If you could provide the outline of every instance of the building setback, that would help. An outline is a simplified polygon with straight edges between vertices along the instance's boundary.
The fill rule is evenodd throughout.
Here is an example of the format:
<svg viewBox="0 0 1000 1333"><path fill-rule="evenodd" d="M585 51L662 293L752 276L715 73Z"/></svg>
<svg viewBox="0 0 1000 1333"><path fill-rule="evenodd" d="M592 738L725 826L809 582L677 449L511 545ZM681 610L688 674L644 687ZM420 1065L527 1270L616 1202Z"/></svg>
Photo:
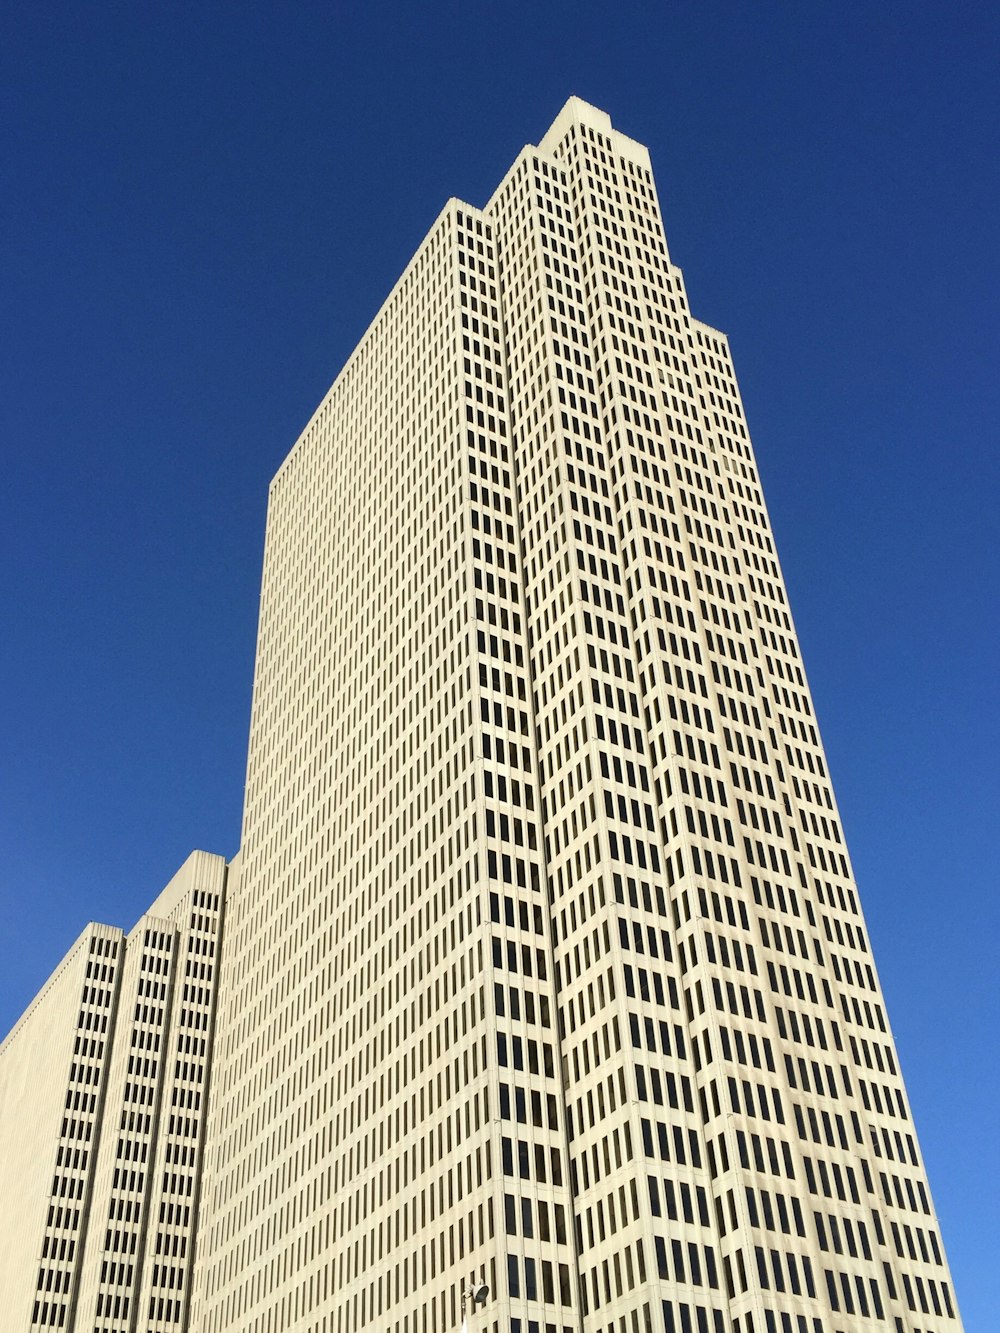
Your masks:
<svg viewBox="0 0 1000 1333"><path fill-rule="evenodd" d="M959 1317L822 751L725 335L692 317L682 276L668 254L647 150L614 129L605 113L573 97L538 146L524 148L484 209L450 200L271 484L239 865L198 852L131 934L91 926L0 1052L0 1193L25 1220L0 1268L0 1327L136 1333L450 1333L560 1333L955 1333ZM5 1126L31 1124L15 1150Z"/></svg>

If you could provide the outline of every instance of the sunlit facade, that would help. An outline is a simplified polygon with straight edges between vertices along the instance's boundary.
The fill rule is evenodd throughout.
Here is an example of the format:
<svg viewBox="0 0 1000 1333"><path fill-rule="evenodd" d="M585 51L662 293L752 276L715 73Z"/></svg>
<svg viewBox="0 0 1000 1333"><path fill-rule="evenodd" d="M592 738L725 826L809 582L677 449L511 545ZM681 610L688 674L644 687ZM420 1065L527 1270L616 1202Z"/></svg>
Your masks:
<svg viewBox="0 0 1000 1333"><path fill-rule="evenodd" d="M725 335L692 317L683 277L668 253L647 149L613 129L607 114L572 98L538 145L524 148L484 208L450 200L270 485L242 842L237 864L198 863L216 885L216 916L193 900L129 935L94 927L66 965L57 1022L26 1018L0 1051L0 1085L22 1089L46 1042L70 1043L33 1093L50 1108L87 1085L88 1162L51 1158L64 1141L41 1127L18 1156L5 1141L10 1197L43 1196L49 1230L17 1238L8 1291L31 1284L36 1324L105 1333L448 1333L466 1320L474 1333L952 1333L961 1324L837 813ZM100 982L118 1013L115 1045L91 1044L88 989ZM86 1199L84 1266L49 1239L72 1241L61 1195ZM175 979L165 999L140 988L159 975Z"/></svg>
<svg viewBox="0 0 1000 1333"><path fill-rule="evenodd" d="M3 1242L0 1246L0 1328L14 1333L55 1328L101 1333L181 1333L188 1330L218 975L218 952L228 872L224 858L194 851L127 936L121 929L92 923L82 933L0 1049L0 1202Z"/></svg>
<svg viewBox="0 0 1000 1333"><path fill-rule="evenodd" d="M492 1291L475 1320L504 1333L608 1333L955 1328L954 1299L837 815L725 336L692 317L682 276L667 252L648 153L575 98L537 146L524 149L484 209L450 201L271 484L242 850L244 872L230 905L197 1328L417 1333L458 1328L463 1288L473 1275Z"/></svg>

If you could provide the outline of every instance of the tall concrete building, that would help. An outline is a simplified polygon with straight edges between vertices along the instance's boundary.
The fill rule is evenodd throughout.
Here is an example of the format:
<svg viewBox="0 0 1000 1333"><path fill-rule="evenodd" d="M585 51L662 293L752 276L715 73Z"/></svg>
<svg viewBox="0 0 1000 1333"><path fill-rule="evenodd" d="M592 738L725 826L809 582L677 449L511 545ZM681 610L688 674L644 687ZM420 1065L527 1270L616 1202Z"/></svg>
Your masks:
<svg viewBox="0 0 1000 1333"><path fill-rule="evenodd" d="M194 851L128 935L117 928L92 923L82 933L0 1049L0 1330L11 1333L50 1329L104 1333L181 1333L187 1329L203 1155L220 936L227 871L224 858Z"/></svg>
<svg viewBox="0 0 1000 1333"><path fill-rule="evenodd" d="M493 1333L829 1333L871 1327L913 1333L957 1328L954 1298L841 831L725 336L695 319L665 240L648 154L597 110L573 98L537 147L522 150L485 208L449 201L275 478L270 493L239 883L230 896L195 1325L206 1333L439 1333L458 1328L469 1282L491 1289L468 1318Z"/></svg>
<svg viewBox="0 0 1000 1333"><path fill-rule="evenodd" d="M596 109L572 98L538 146L524 148L484 209L450 200L271 484L240 862L229 874L209 1112L158 1090L155 1147L120 1055L89 1052L103 1138L78 1194L90 1198L89 1271L57 1281L77 1293L64 1326L87 1333L449 1333L466 1320L476 1333L950 1333L961 1325L838 819L725 336L692 317L682 276L667 250L648 154ZM127 1214L120 1176L142 1150L174 1192ZM129 943L97 929L112 991L132 986ZM168 1030L211 1041L211 998L197 1023ZM145 1000L128 990L129 1021L146 1033ZM14 1271L31 1270L35 1240L21 1236ZM85 981L77 961L67 1014ZM175 1057L208 1062L210 1045Z"/></svg>

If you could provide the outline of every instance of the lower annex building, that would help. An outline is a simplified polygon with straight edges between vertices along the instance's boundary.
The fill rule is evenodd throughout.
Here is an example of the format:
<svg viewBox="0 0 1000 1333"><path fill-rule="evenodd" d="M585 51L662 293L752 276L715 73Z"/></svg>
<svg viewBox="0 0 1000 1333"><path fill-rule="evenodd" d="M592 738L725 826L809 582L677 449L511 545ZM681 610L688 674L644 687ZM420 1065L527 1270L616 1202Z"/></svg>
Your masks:
<svg viewBox="0 0 1000 1333"><path fill-rule="evenodd" d="M725 336L692 317L681 273L668 255L647 151L574 97L537 146L524 148L484 209L450 200L273 481L270 492L241 853L228 875L209 1101L192 1136L190 1217L161 1244L143 1223L130 1268L105 1220L112 1145L121 1142L112 1044L91 1124L97 1165L82 1186L83 1271L69 1270L63 1328L217 1333L445 1333L463 1320L484 1333L935 1333L961 1326L829 781ZM52 1134L40 1131L16 1188L55 1196ZM173 1148L161 1111L141 1207L153 1219ZM18 1033L0 1053L0 1081L18 1078ZM43 1272L28 1236L7 1273ZM96 1306L112 1272L127 1310ZM462 1301L469 1283L489 1285L486 1303Z"/></svg>
<svg viewBox="0 0 1000 1333"><path fill-rule="evenodd" d="M99 924L88 925L0 1048L0 1329L12 1333L51 1328L179 1333L189 1327L190 1278L201 1189L209 1067L214 1027L220 934L228 870L223 857L194 851L130 932Z"/></svg>

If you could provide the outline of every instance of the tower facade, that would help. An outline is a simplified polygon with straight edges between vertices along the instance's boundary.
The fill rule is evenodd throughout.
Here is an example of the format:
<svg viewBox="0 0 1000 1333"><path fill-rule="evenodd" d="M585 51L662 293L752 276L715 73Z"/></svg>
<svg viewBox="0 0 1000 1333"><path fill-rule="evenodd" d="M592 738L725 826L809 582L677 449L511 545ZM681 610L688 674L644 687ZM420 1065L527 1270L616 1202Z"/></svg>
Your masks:
<svg viewBox="0 0 1000 1333"><path fill-rule="evenodd" d="M460 1325L462 1291L474 1279L491 1292L469 1317L497 1333L825 1333L870 1327L909 1333L958 1328L957 1311L825 764L725 336L692 317L682 276L668 255L648 154L595 109L572 98L538 146L524 149L484 209L450 201L271 484L239 878L230 889L193 1328L210 1333L441 1333Z"/></svg>
<svg viewBox="0 0 1000 1333"><path fill-rule="evenodd" d="M224 895L228 871L223 857L194 851L127 936L117 927L89 924L0 1048L0 1198L3 1243L0 1247L0 1330L9 1333L54 1329L92 1333L183 1333L188 1327L200 1193Z"/></svg>

